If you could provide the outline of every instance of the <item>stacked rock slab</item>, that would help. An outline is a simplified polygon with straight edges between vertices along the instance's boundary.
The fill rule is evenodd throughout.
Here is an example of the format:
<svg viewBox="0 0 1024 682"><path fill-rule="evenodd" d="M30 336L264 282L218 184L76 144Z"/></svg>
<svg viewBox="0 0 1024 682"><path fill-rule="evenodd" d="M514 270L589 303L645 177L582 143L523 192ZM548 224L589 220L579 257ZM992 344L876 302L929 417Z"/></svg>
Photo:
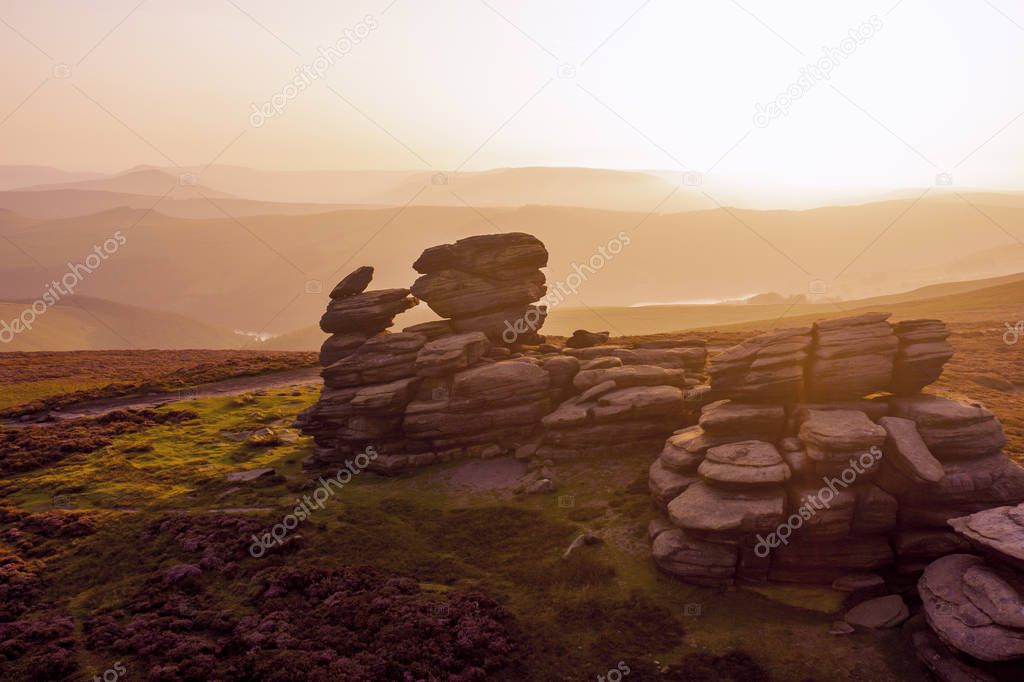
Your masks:
<svg viewBox="0 0 1024 682"><path fill-rule="evenodd" d="M933 558L965 549L965 541L945 525L950 518L1024 500L1024 471L1000 452L1006 440L998 420L981 406L906 391L916 384L937 378L948 355L936 346L917 352L913 345L945 343L945 325L935 320L889 325L887 313L872 313L754 337L711 358L707 395L720 400L704 405L697 425L681 429L669 437L649 473L651 495L663 514L651 527L654 560L662 569L693 583L723 585L735 580L828 583L845 575L896 568L917 573Z"/></svg>
<svg viewBox="0 0 1024 682"><path fill-rule="evenodd" d="M941 374L943 366L953 355L953 347L948 343L949 329L938 320L918 319L898 322L894 327L899 343L894 365L893 392L897 394L913 394L937 380Z"/></svg>
<svg viewBox="0 0 1024 682"><path fill-rule="evenodd" d="M542 339L537 333L546 315L546 309L531 305L546 294L545 277L540 268L547 265L548 253L542 242L531 235L520 233L475 236L425 250L413 266L421 275L412 286L412 292L443 318L448 318L454 331L462 333L480 331L496 344L536 344Z"/></svg>
<svg viewBox="0 0 1024 682"><path fill-rule="evenodd" d="M566 349L565 356L577 361L577 369L563 393L566 397L551 414L545 415L537 454L544 458L561 459L582 456L598 456L638 450L657 452L667 435L693 419L686 409L685 393L702 382L706 349L701 341L689 340L683 347L649 348L603 345L579 349Z"/></svg>
<svg viewBox="0 0 1024 682"><path fill-rule="evenodd" d="M373 268L360 267L336 286L320 326L332 334L321 350L324 386L319 402L300 418L305 432L315 438L319 450L306 464L319 470L338 466L371 447L378 453L369 468L386 474L460 457L488 457L513 453L541 458L620 453L641 446L657 452L667 435L695 417L688 416L684 393L704 381L705 343L695 339L654 343L653 347L601 345L564 351L549 345L529 345L541 338L534 332L544 318L530 316L531 302L544 295L544 276L539 270L548 260L544 245L530 235L515 233L472 237L424 251L414 266L423 274L412 288L437 312L450 318L411 326L398 333L386 333L395 316L418 302L407 290L365 291L373 276ZM574 345L604 342L607 335L595 334ZM536 324L520 335L521 324ZM505 334L512 328L516 344Z"/></svg>
<svg viewBox="0 0 1024 682"><path fill-rule="evenodd" d="M950 554L930 563L917 582L926 628L913 633L912 640L922 660L940 680L974 679L978 680L1019 679L1024 671L1024 504L990 509L950 520L949 525L967 544L969 553Z"/></svg>

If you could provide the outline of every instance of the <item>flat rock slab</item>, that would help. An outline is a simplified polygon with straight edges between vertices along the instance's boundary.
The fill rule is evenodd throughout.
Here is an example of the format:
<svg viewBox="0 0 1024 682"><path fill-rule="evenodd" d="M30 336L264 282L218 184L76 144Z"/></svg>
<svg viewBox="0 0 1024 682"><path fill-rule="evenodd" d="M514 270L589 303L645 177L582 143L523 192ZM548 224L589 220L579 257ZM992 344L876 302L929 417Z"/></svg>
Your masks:
<svg viewBox="0 0 1024 682"><path fill-rule="evenodd" d="M890 463L906 476L916 483L934 483L942 479L945 473L941 463L932 454L918 432L916 423L912 420L896 417L881 417L877 423L886 431L887 437L884 448L886 463Z"/></svg>
<svg viewBox="0 0 1024 682"><path fill-rule="evenodd" d="M895 627L905 621L910 615L908 607L899 595L887 595L887 596L865 601L851 609L844 617L845 622L853 626L875 629Z"/></svg>
<svg viewBox="0 0 1024 682"><path fill-rule="evenodd" d="M233 472L226 475L225 480L232 483L250 483L273 479L277 476L276 471L272 468L260 468L252 470Z"/></svg>
<svg viewBox="0 0 1024 682"><path fill-rule="evenodd" d="M668 504L668 510L671 521L681 528L712 533L759 533L772 532L782 521L785 508L785 495L782 491L753 495L736 495L716 490L703 481L692 485Z"/></svg>
<svg viewBox="0 0 1024 682"><path fill-rule="evenodd" d="M805 419L800 428L799 435L801 440L825 450L849 452L858 451L866 451L873 447L880 446L884 443L887 436L885 429L871 421L864 412L853 410L833 410L827 411L807 410Z"/></svg>
<svg viewBox="0 0 1024 682"><path fill-rule="evenodd" d="M785 425L785 409L780 405L766 405L742 403L731 401L724 401L705 407L698 422L707 433L716 434L782 433Z"/></svg>
<svg viewBox="0 0 1024 682"><path fill-rule="evenodd" d="M1016 506L1006 506L986 510L964 517L950 519L948 523L955 531L963 536L974 545L1019 570L1024 571L1024 503Z"/></svg>

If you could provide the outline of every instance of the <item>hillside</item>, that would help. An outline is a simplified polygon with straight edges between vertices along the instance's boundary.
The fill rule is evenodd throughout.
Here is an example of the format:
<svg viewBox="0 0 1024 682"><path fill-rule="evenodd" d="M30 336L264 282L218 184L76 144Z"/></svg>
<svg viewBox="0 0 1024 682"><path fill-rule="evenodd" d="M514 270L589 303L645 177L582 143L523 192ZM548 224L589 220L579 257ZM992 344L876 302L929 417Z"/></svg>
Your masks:
<svg viewBox="0 0 1024 682"><path fill-rule="evenodd" d="M177 314L140 308L77 295L62 301L37 318L31 330L15 335L13 340L0 346L0 352L45 350L50 351L83 350L205 348L212 349L237 347L241 345L241 337ZM0 322L8 322L21 315L27 306L26 302L0 302Z"/></svg>
<svg viewBox="0 0 1024 682"><path fill-rule="evenodd" d="M40 221L10 237L13 244L0 244L0 299L20 299L37 295L40 270L24 252L56 274L120 228L129 241L117 258L83 283L81 293L127 304L176 312L221 327L279 334L310 325L322 312L326 299L315 291L327 290L350 269L363 263L377 267L376 287L408 287L417 275L409 266L425 247L475 234L527 230L544 241L551 255L546 271L550 287L580 279L560 308L624 307L644 302L664 303L742 298L756 292L805 293L819 281L830 295L850 300L905 291L936 281L930 271L943 270L945 281L1006 274L1012 262L1002 262L995 273L961 273L949 264L972 253L1016 243L970 205L928 201L893 202L803 211L742 211L730 209L668 213L615 212L566 207L481 208L457 207L362 208L296 216L268 215L191 220L131 209L59 220ZM1004 226L1024 226L1024 209L987 207L984 212ZM768 308L757 315L725 316L697 319L695 325L730 324L783 313ZM599 251L620 240L618 255L604 259ZM662 310L643 328L664 329ZM565 325L595 326L572 321ZM593 258L600 268L588 268Z"/></svg>

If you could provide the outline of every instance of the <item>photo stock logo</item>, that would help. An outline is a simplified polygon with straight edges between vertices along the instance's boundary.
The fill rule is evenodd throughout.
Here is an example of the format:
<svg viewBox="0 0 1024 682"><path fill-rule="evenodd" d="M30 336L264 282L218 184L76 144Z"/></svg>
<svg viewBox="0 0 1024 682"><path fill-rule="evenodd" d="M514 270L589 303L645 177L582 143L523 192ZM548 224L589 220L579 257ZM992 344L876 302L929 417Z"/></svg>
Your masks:
<svg viewBox="0 0 1024 682"><path fill-rule="evenodd" d="M39 318L66 296L71 296L87 275L94 273L105 261L127 243L125 235L119 230L100 245L94 245L92 253L85 257L81 263L67 263L67 270L59 280L52 280L40 298L28 305L20 315L11 320L0 320L0 344L7 344L13 341L18 334L31 330Z"/></svg>
<svg viewBox="0 0 1024 682"><path fill-rule="evenodd" d="M253 128L261 128L269 119L281 114L289 104L316 81L324 78L329 70L341 59L347 55L373 31L377 28L378 24L374 16L368 15L353 27L344 29L344 35L332 45L318 48L318 55L311 63L295 68L297 75L278 92L272 95L267 101L260 105L252 102L249 123Z"/></svg>
<svg viewBox="0 0 1024 682"><path fill-rule="evenodd" d="M856 457L849 459L849 466L843 470L837 478L823 477L824 486L813 495L804 496L800 507L772 532L766 537L757 534L758 543L753 550L758 558L766 558L772 550L780 545L788 545L789 539L807 521L811 520L819 511L829 509L832 503L839 494L838 486L844 490L854 483L859 476L872 469L883 456L882 451L876 446Z"/></svg>
<svg viewBox="0 0 1024 682"><path fill-rule="evenodd" d="M502 338L505 343L511 345L522 335L533 333L539 329L547 312L561 304L567 297L577 294L590 275L594 275L631 243L631 239L624 231L620 231L617 236L598 248L583 264L573 263L573 271L550 287L547 294L539 301L540 305L529 309L522 317L514 321L506 320Z"/></svg>
<svg viewBox="0 0 1024 682"><path fill-rule="evenodd" d="M370 463L378 457L378 452L370 445L364 452L345 462L345 466L338 470L335 476L326 479L321 476L317 481L318 485L312 494L295 500L297 506L278 523L261 535L253 534L249 552L251 556L258 559L264 556L269 548L276 546L282 546L289 533L297 527L300 523L309 519L315 511L322 509L335 495L335 487L339 491L357 475L363 472Z"/></svg>
<svg viewBox="0 0 1024 682"><path fill-rule="evenodd" d="M841 40L838 46L821 48L824 54L817 61L803 67L800 71L800 76L767 104L756 103L756 111L753 120L756 127L767 128L773 120L787 115L793 103L811 91L821 80L830 80L833 71L840 66L862 45L884 27L882 19L873 14L869 19L858 27L849 30L848 37Z"/></svg>

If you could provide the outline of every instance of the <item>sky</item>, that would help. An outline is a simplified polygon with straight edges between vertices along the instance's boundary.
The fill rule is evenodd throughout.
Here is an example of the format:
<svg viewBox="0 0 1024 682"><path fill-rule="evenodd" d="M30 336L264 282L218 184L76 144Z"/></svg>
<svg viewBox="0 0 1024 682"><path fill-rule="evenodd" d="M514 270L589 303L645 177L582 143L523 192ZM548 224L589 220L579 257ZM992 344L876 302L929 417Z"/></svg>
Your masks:
<svg viewBox="0 0 1024 682"><path fill-rule="evenodd" d="M219 163L270 169L480 170L513 166L577 166L698 172L747 187L820 187L880 189L952 183L971 188L1022 189L1024 154L1024 6L1011 0L772 1L622 0L385 0L276 2L267 0L95 0L0 0L0 164L31 164L111 172L142 164L180 166Z"/></svg>

